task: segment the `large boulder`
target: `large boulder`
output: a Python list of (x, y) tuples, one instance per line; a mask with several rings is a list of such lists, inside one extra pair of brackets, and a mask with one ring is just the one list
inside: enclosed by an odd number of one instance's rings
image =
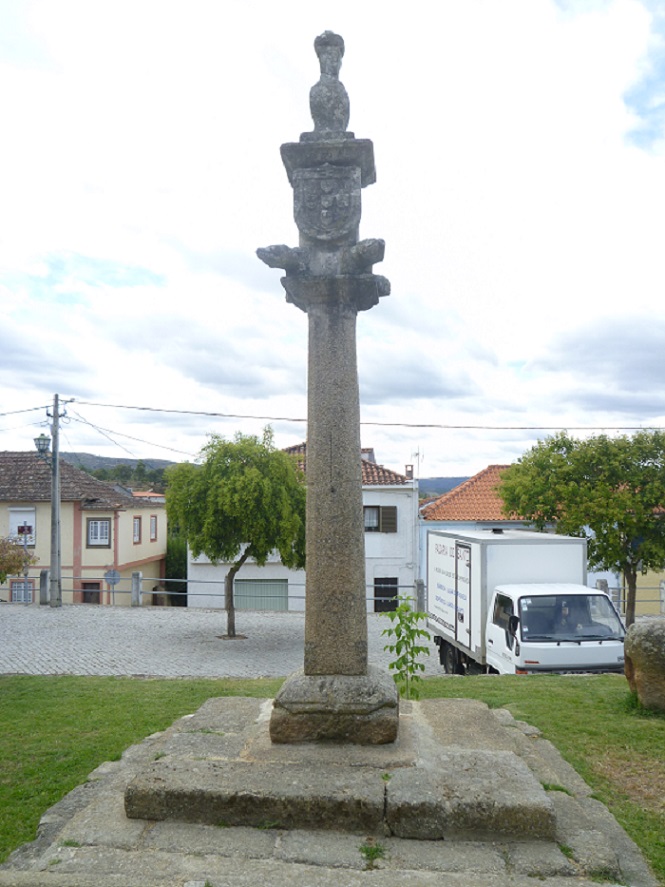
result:
[(629, 628), (625, 640), (625, 673), (632, 691), (636, 693), (641, 704), (646, 708), (665, 711), (665, 618), (657, 618), (634, 624)]

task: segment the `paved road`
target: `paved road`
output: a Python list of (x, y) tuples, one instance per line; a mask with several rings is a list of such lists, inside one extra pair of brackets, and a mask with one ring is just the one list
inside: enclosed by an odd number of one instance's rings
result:
[[(227, 630), (225, 611), (181, 608), (136, 608), (71, 605), (56, 609), (35, 605), (0, 605), (0, 674), (136, 675), (166, 677), (282, 677), (303, 666), (304, 613), (237, 612), (236, 629), (247, 639), (231, 641), (221, 639)], [(380, 632), (390, 624), (385, 617), (369, 614), (368, 619), (369, 662), (387, 668), (391, 656), (382, 649), (387, 640)], [(430, 656), (425, 658), (427, 674), (443, 674), (433, 643)]]

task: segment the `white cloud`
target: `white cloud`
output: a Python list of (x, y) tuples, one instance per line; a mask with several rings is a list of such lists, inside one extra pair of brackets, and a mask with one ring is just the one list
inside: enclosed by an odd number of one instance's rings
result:
[[(664, 137), (659, 113), (663, 20), (652, 0), (605, 0), (583, 4), (542, 0), (457, 0), (436, 6), (436, 21), (422, 5), (407, 10), (374, 2), (215, 2), (207, 0), (24, 1), (0, 8), (0, 107), (5, 135), (0, 147), (0, 306), (3, 312), (2, 412), (49, 402), (55, 389), (87, 401), (225, 413), (259, 419), (196, 417), (79, 406), (88, 421), (149, 441), (196, 453), (209, 431), (259, 433), (268, 416), (302, 418), (305, 414), (307, 317), (285, 301), (278, 274), (254, 257), (257, 246), (298, 243), (289, 188), (278, 147), (310, 128), (307, 93), (319, 74), (312, 39), (326, 27), (344, 34), (347, 49), (341, 76), (351, 97), (351, 130), (374, 141), (379, 181), (363, 193), (362, 235), (386, 239), (386, 261), (374, 270), (391, 278), (392, 295), (358, 319), (363, 421), (401, 425), (363, 425), (363, 440), (384, 464), (398, 468), (424, 450), (424, 474), (467, 474), (517, 457), (539, 432), (459, 428), (450, 426), (575, 426), (654, 422), (665, 409), (655, 394), (657, 334), (662, 322), (665, 179), (659, 149)], [(0, 448), (23, 448), (33, 431), (0, 416)], [(615, 363), (603, 359), (603, 344), (623, 328), (631, 332)], [(283, 445), (305, 438), (302, 422), (273, 422)], [(73, 449), (93, 446), (89, 427), (73, 421), (69, 429)], [(136, 441), (130, 444), (138, 456), (165, 454)], [(100, 433), (97, 451), (110, 455), (112, 444)], [(447, 427), (405, 429), (404, 423)]]

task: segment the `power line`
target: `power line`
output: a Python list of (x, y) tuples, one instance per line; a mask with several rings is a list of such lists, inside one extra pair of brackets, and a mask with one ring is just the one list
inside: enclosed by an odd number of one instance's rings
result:
[(620, 431), (665, 430), (665, 426), (611, 426), (607, 425), (597, 426), (576, 426), (566, 425), (546, 426), (466, 425), (411, 423), (385, 422), (372, 421), (374, 422), (361, 422), (361, 424), (383, 426), (417, 428), (428, 428), (452, 430), (484, 430), (507, 431), (559, 431), (563, 430), (578, 431)]
[[(473, 424), (420, 423), (368, 421), (361, 421), (360, 425), (431, 429), (458, 430), (528, 431), (559, 431), (564, 428), (571, 431), (618, 431), (665, 430), (665, 426), (640, 425), (636, 426), (612, 426), (608, 425), (594, 426), (574, 426), (563, 424), (551, 426), (520, 426)], [(145, 406), (110, 404), (82, 401), (76, 401), (80, 405), (87, 405), (99, 407), (149, 412), (199, 416), (204, 417), (245, 419), (267, 421), (280, 421), (306, 423), (308, 419), (282, 416), (265, 416), (167, 408), (158, 408)]]
[(43, 405), (45, 406), (40, 406), (18, 410), (4, 412), (0, 413), (0, 417), (8, 416), (45, 409), (49, 409), (51, 405)]
[(106, 404), (83, 401), (76, 401), (80, 405), (87, 405), (108, 408), (122, 409), (149, 412), (200, 416), (204, 417), (225, 418), (254, 419), (268, 421), (307, 422), (307, 419), (290, 417), (260, 416), (252, 415), (190, 410), (159, 408), (143, 406), (110, 404)]
[(81, 416), (75, 412), (73, 419), (87, 425), (109, 439), (111, 442), (125, 450), (131, 456), (135, 458), (134, 454), (129, 450), (113, 439), (110, 435), (122, 437), (141, 443), (167, 450), (176, 453), (193, 457), (194, 459), (194, 454), (183, 451), (161, 444), (156, 443), (115, 431), (116, 430), (105, 429), (92, 423)]
[(110, 434), (116, 434), (116, 432), (109, 432), (96, 426), (75, 412), (73, 412), (73, 417), (75, 421), (78, 421), (94, 429), (116, 446), (117, 446), (124, 450), (130, 457), (134, 458), (135, 454), (113, 438)]

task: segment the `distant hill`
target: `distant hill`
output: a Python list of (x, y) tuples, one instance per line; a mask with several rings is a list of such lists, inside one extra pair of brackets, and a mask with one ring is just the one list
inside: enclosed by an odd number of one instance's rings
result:
[[(167, 460), (148, 458), (142, 459), (99, 456), (87, 453), (71, 452), (61, 452), (61, 458), (78, 468), (91, 472), (101, 469), (112, 469), (118, 466), (126, 466), (133, 472), (139, 462), (143, 462), (146, 469), (163, 469), (176, 463)], [(419, 497), (439, 496), (452, 489), (469, 478), (466, 477), (435, 477), (419, 479)]]
[(166, 460), (150, 458), (141, 459), (110, 457), (104, 457), (86, 453), (68, 452), (61, 452), (61, 458), (73, 465), (88, 471), (92, 471), (105, 468), (110, 469), (119, 465), (126, 465), (133, 471), (139, 462), (143, 462), (146, 468), (155, 469), (162, 469), (177, 463)]
[(431, 478), (419, 478), (419, 497), (439, 496), (453, 489), (470, 478), (467, 477), (435, 477)]

